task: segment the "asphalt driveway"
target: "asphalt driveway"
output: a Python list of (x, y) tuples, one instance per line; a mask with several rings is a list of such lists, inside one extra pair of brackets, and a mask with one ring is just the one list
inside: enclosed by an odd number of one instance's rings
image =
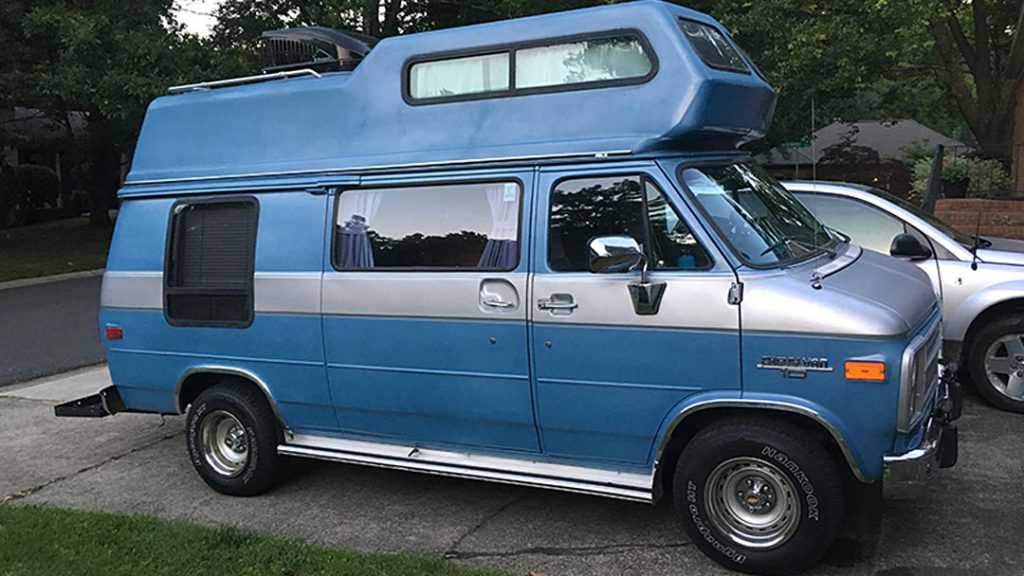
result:
[[(575, 575), (633, 574), (642, 576), (728, 574), (706, 559), (682, 534), (668, 505), (648, 506), (584, 496), (345, 465), (298, 462), (290, 481), (271, 493), (255, 499), (231, 498), (214, 493), (201, 482), (186, 459), (182, 418), (124, 414), (100, 420), (55, 419), (51, 407), (58, 401), (90, 393), (106, 384), (105, 368), (86, 370), (0, 391), (0, 498), (10, 505), (42, 504), (81, 509), (146, 514), (209, 525), (227, 524), (363, 551), (402, 551), (450, 558), (455, 562), (504, 569), (520, 574)], [(845, 534), (813, 574), (909, 576), (1024, 575), (1024, 416), (997, 412), (969, 395), (961, 425), (961, 463), (956, 469), (942, 471), (914, 499), (879, 503), (870, 489), (853, 505), (854, 517)]]
[(0, 365), (0, 386), (31, 379), (105, 361), (99, 338), (98, 318), (101, 276), (93, 275), (10, 288), (0, 288)]

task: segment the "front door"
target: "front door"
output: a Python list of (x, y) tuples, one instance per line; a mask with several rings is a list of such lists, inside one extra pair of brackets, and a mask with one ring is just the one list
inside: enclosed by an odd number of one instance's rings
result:
[[(676, 188), (655, 164), (639, 163), (618, 168), (564, 169), (541, 170), (538, 182), (534, 257), (532, 344), (538, 400), (538, 421), (545, 453), (574, 460), (606, 461), (611, 465), (649, 465), (658, 429), (671, 411), (688, 397), (706, 390), (739, 389), (739, 307), (728, 303), (734, 273), (687, 208)], [(650, 282), (666, 284), (657, 312), (635, 308), (629, 284), (639, 280), (639, 272), (598, 274), (590, 272), (588, 242), (598, 236), (629, 235), (641, 244), (649, 260)]]
[(519, 451), (537, 451), (538, 443), (533, 411), (527, 344), (527, 261), (524, 241), (533, 175), (531, 171), (436, 176), (431, 178), (364, 178), (358, 188), (345, 189), (336, 195), (330, 260), (323, 284), (324, 331), (330, 391), (341, 431), (346, 435), (375, 437), (387, 441), (464, 446)]

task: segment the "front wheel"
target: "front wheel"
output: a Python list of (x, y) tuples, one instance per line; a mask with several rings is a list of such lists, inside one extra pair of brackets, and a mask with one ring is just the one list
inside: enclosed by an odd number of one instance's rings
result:
[(677, 461), (673, 485), (675, 506), (687, 534), (705, 554), (720, 564), (732, 569), (755, 574), (792, 574), (809, 568), (821, 558), (841, 529), (844, 510), (842, 481), (834, 461), (812, 436), (797, 427), (760, 418), (729, 418), (702, 430), (689, 442)]
[(239, 496), (252, 496), (262, 493), (274, 486), (278, 478), (277, 448), (281, 438), (280, 427), (264, 396), (251, 387), (239, 382), (226, 382), (211, 387), (200, 393), (189, 409), (186, 424), (186, 438), (190, 459), (202, 479), (211, 487), (221, 493)]
[(967, 357), (968, 371), (972, 382), (981, 396), (998, 408), (1013, 412), (1024, 413), (1024, 315), (1011, 315), (991, 322), (981, 328), (972, 340)]

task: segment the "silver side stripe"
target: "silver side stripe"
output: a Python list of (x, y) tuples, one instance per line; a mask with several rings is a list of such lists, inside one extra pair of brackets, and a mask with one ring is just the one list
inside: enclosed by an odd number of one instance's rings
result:
[[(525, 299), (527, 280), (526, 273), (450, 272), (356, 272), (334, 273), (330, 272), (324, 276), (323, 313), (330, 315), (378, 316), (495, 320), (525, 320), (527, 303)], [(483, 293), (491, 293), (492, 297), (514, 304), (507, 308), (492, 308), (481, 304)]]
[[(279, 273), (257, 272), (254, 278), (254, 305), (256, 313), (320, 314), (320, 273)], [(101, 295), (101, 306), (105, 308), (121, 308), (161, 310), (163, 306), (163, 272), (121, 271), (109, 271), (104, 274)]]
[(389, 468), (560, 490), (649, 503), (653, 500), (654, 471), (647, 474), (629, 473), (527, 460), (430, 449), (408, 446), (303, 435), (296, 435), (277, 449), (283, 455), (307, 457), (331, 461)]

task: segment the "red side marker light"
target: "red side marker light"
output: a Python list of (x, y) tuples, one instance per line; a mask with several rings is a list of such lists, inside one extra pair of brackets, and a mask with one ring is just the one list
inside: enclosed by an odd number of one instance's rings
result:
[(119, 340), (123, 339), (123, 327), (116, 325), (105, 325), (105, 335), (108, 340)]

